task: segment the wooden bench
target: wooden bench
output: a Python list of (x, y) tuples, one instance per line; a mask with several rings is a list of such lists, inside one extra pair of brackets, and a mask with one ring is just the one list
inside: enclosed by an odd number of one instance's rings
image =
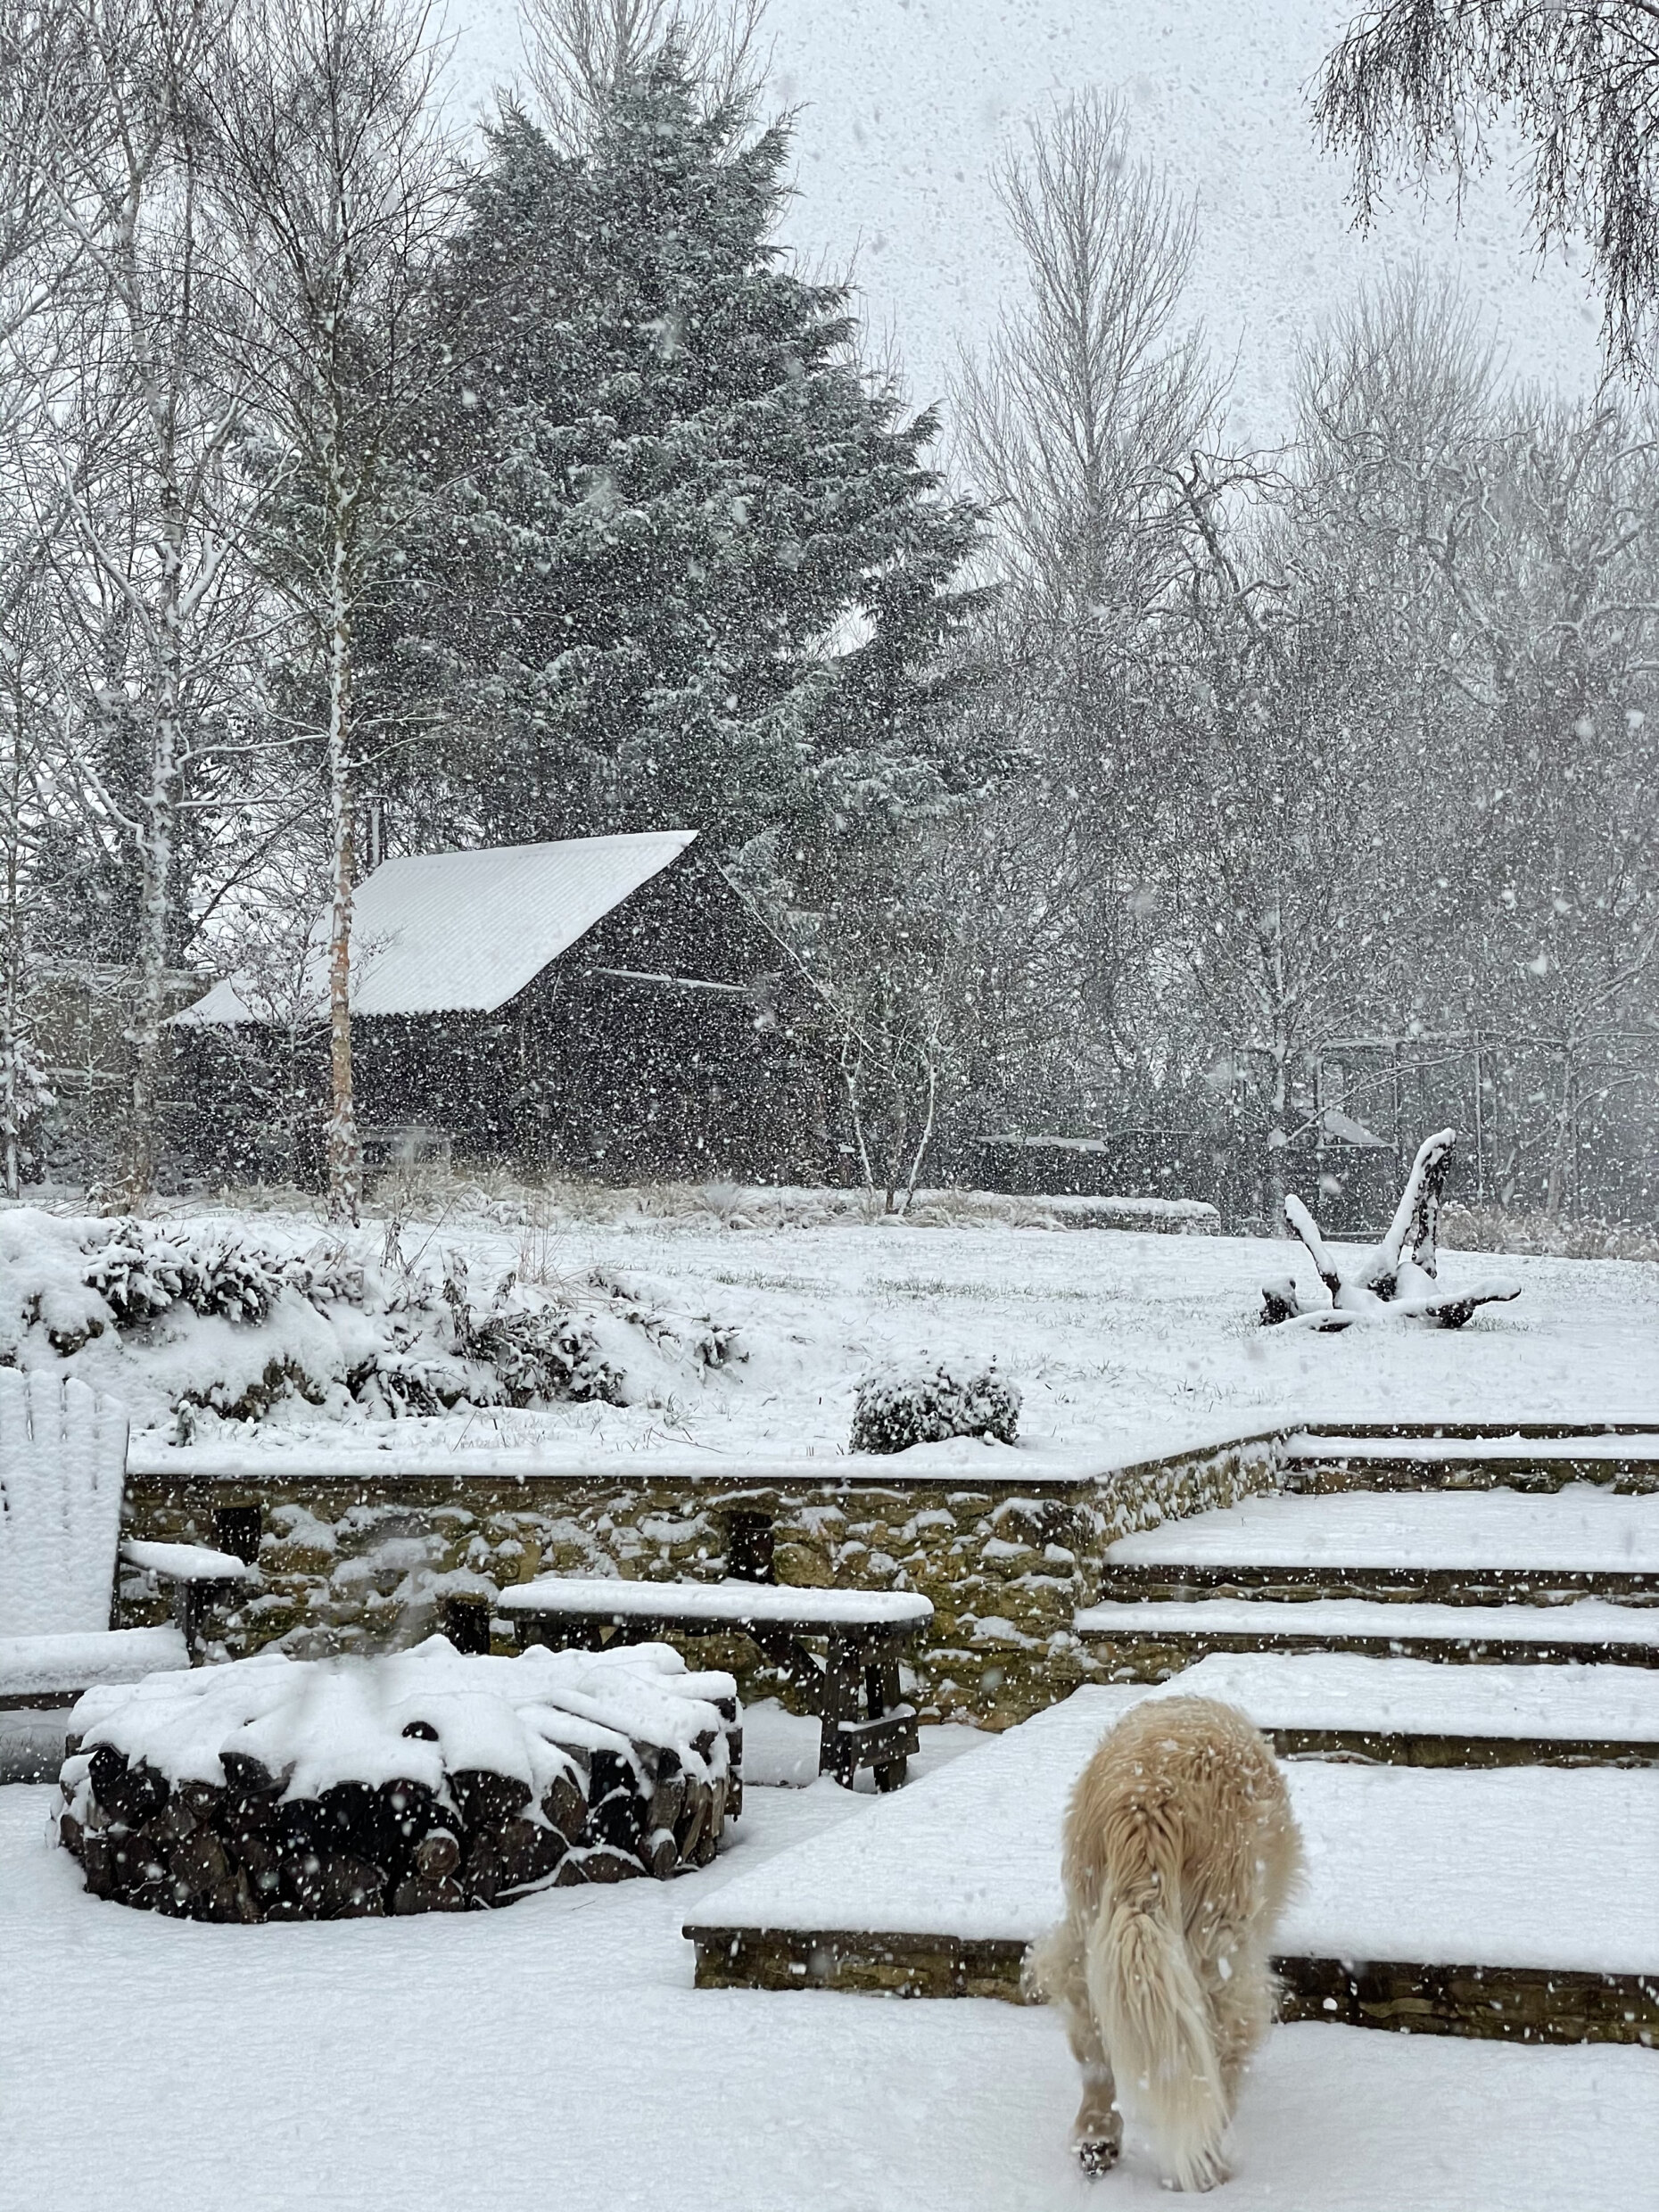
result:
[[(64, 1727), (52, 1717), (73, 1705), (86, 1689), (193, 1664), (203, 1655), (208, 1609), (237, 1589), (252, 1571), (243, 1557), (193, 1545), (119, 1544), (128, 1441), (125, 1409), (78, 1381), (0, 1369), (0, 1780), (37, 1779), (54, 1772), (62, 1756)], [(118, 1552), (172, 1591), (174, 1622), (164, 1627), (114, 1630), (110, 1625)]]
[[(860, 1766), (872, 1768), (879, 1790), (896, 1789), (906, 1779), (908, 1759), (919, 1749), (915, 1711), (901, 1698), (900, 1656), (932, 1616), (932, 1604), (920, 1594), (790, 1587), (739, 1580), (698, 1584), (549, 1577), (504, 1590), (493, 1608), (511, 1618), (520, 1648), (537, 1642), (592, 1649), (688, 1636), (742, 1633), (786, 1671), (809, 1699), (821, 1722), (820, 1770), (850, 1788)], [(489, 1601), (457, 1598), (445, 1614), (453, 1640), (487, 1638)], [(805, 1647), (805, 1638), (824, 1639), (827, 1655), (821, 1663)]]

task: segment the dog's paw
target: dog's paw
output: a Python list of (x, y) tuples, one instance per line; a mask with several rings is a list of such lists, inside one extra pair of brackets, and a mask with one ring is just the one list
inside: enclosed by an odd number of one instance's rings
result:
[(1090, 2179), (1098, 2178), (1109, 2172), (1117, 2162), (1119, 2153), (1119, 2145), (1114, 2142), (1103, 2139), (1084, 2139), (1074, 2143), (1074, 2151), (1082, 2172)]

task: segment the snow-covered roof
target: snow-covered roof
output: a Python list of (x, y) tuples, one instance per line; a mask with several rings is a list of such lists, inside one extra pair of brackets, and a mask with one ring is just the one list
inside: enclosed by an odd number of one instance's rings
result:
[[(352, 926), (353, 1011), (359, 1016), (406, 1015), (453, 1011), (491, 1011), (503, 1005), (612, 910), (678, 857), (697, 835), (694, 830), (669, 830), (393, 858), (372, 872), (356, 891)], [(234, 1025), (261, 1019), (257, 996), (244, 978), (223, 979), (175, 1019), (183, 1026)], [(327, 912), (312, 927), (304, 996), (319, 1014), (326, 1004)]]

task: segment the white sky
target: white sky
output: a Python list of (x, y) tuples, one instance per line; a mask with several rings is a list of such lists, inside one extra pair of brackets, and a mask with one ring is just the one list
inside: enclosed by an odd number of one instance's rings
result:
[[(1317, 150), (1305, 95), (1326, 48), (1359, 0), (771, 0), (778, 103), (799, 107), (796, 199), (784, 228), (810, 273), (854, 274), (877, 351), (890, 345), (919, 404), (945, 394), (960, 343), (975, 343), (1019, 286), (1018, 263), (1004, 243), (990, 177), (998, 152), (1069, 91), (1092, 85), (1124, 96), (1135, 148), (1166, 163), (1172, 183), (1200, 199), (1201, 231), (1190, 296), (1218, 359), (1235, 362), (1231, 429), (1241, 439), (1271, 443), (1290, 429), (1290, 381), (1296, 339), (1373, 277), (1413, 260), (1452, 273), (1482, 310), (1513, 374), (1579, 388), (1596, 376), (1599, 303), (1558, 257), (1540, 265), (1507, 175), (1490, 174), (1469, 190), (1460, 232), (1444, 192), (1430, 206), (1406, 195), (1367, 238), (1351, 229), (1344, 169)], [(518, 52), (516, 10), (508, 0), (451, 0), (457, 90), (473, 105), (513, 70)]]

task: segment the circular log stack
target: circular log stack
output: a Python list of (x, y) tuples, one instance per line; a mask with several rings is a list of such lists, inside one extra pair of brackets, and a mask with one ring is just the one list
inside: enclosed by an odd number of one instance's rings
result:
[(555, 1713), (542, 1718), (540, 1795), (523, 1778), (475, 1765), (433, 1770), (441, 1731), (417, 1718), (399, 1730), (415, 1753), (409, 1774), (386, 1776), (383, 1746), (378, 1781), (341, 1778), (313, 1794), (294, 1795), (293, 1777), (228, 1746), (217, 1756), (223, 1780), (172, 1776), (111, 1740), (71, 1741), (54, 1806), (58, 1840), (78, 1859), (92, 1894), (170, 1915), (218, 1922), (334, 1919), (497, 1907), (545, 1887), (671, 1875), (710, 1863), (741, 1802), (741, 1714), (729, 1677), (694, 1678), (717, 1722), (677, 1745), (631, 1737), (579, 1721), (560, 1742)]

